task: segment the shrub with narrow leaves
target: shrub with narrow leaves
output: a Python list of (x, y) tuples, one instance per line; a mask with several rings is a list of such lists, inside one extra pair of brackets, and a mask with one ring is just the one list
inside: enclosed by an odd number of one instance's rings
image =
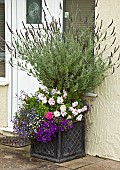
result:
[[(73, 95), (79, 97), (87, 92), (93, 91), (95, 88), (101, 84), (108, 74), (108, 70), (111, 69), (115, 70), (116, 67), (119, 67), (119, 55), (116, 61), (113, 57), (118, 50), (120, 46), (115, 46), (113, 51), (105, 56), (104, 57), (104, 52), (109, 48), (114, 46), (116, 40), (115, 31), (115, 26), (109, 34), (109, 30), (113, 26), (113, 21), (109, 24), (107, 29), (103, 32), (101, 32), (103, 23), (102, 19), (99, 26), (87, 26), (81, 29), (76, 28), (71, 23), (69, 31), (65, 32), (61, 32), (61, 24), (59, 18), (57, 23), (53, 16), (52, 22), (48, 22), (44, 9), (43, 8), (44, 19), (45, 21), (40, 28), (39, 24), (36, 30), (32, 24), (31, 28), (27, 28), (23, 22), (25, 33), (19, 32), (17, 29), (15, 34), (8, 25), (9, 29), (13, 35), (13, 39), (12, 48), (7, 44), (9, 50), (18, 60), (18, 65), (22, 70), (27, 71), (29, 75), (32, 75), (37, 78), (39, 82), (41, 82), (50, 89), (57, 88), (61, 91), (64, 89)], [(106, 45), (102, 48), (101, 45), (102, 42), (107, 40), (107, 37), (112, 39), (112, 44)], [(14, 66), (12, 57), (10, 62), (12, 66)], [(47, 10), (49, 9), (45, 3)]]

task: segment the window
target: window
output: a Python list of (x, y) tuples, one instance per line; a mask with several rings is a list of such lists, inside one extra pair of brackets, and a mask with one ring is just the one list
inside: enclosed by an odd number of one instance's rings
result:
[(5, 4), (4, 0), (0, 0), (0, 77), (5, 77), (5, 45), (4, 41), (5, 37)]
[(27, 0), (26, 3), (26, 9), (27, 7), (26, 12), (26, 23), (29, 24), (40, 24), (42, 19), (42, 0)]
[[(67, 11), (68, 17), (65, 17), (64, 22), (64, 29), (67, 31), (71, 28), (69, 27), (73, 27), (79, 30), (82, 29), (84, 29), (84, 27), (88, 27), (88, 26), (92, 28), (93, 30), (94, 22), (95, 5), (95, 0), (66, 0), (65, 3), (65, 14)], [(71, 22), (72, 20), (72, 24), (71, 26)]]

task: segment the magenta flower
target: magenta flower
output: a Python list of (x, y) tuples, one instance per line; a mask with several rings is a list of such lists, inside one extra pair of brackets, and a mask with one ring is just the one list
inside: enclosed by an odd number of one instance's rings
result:
[(50, 120), (53, 118), (52, 112), (48, 112), (46, 113), (46, 117), (49, 121)]

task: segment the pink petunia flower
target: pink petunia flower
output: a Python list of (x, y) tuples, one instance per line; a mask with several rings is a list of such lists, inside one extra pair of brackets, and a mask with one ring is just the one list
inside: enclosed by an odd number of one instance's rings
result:
[(49, 120), (53, 118), (52, 112), (47, 112), (46, 114), (46, 118)]
[(48, 102), (50, 105), (55, 105), (55, 101), (54, 98), (50, 98)]

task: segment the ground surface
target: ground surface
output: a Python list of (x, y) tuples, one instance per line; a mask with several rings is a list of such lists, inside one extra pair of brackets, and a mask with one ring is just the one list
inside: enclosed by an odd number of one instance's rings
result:
[(83, 158), (81, 158), (66, 162), (60, 164), (51, 162), (36, 158), (31, 157), (30, 154), (30, 148), (29, 146), (20, 148), (11, 147), (2, 145), (0, 145), (0, 170), (120, 170), (120, 162), (110, 160), (106, 159), (101, 159), (97, 157), (87, 156)]

